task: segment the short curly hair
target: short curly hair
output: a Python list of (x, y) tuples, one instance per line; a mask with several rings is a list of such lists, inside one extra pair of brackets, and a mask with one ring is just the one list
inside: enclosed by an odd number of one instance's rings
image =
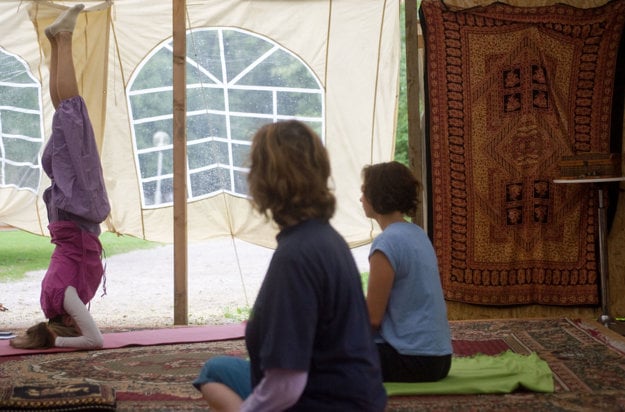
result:
[(365, 166), (362, 171), (363, 183), (362, 190), (363, 194), (375, 212), (379, 214), (388, 214), (397, 211), (399, 211), (406, 215), (412, 216), (417, 210), (419, 199), (420, 184), (410, 169), (406, 166), (396, 161), (381, 163)]
[(319, 136), (307, 125), (297, 120), (291, 120), (266, 124), (257, 131), (253, 138), (250, 156), (250, 170), (247, 179), (253, 206), (261, 213), (268, 217), (270, 212), (273, 219), (279, 226), (283, 227), (312, 218), (317, 218), (327, 221), (334, 215), (336, 199), (327, 184), (331, 173), (329, 156)]

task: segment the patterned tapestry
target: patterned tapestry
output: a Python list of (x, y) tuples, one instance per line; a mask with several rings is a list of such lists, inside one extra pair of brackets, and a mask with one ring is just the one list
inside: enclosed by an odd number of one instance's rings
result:
[(585, 152), (610, 153), (621, 139), (618, 115), (623, 109), (622, 87), (623, 73), (616, 84), (617, 60), (625, 19), (625, 1), (617, 0), (595, 9), (580, 9), (560, 4), (546, 7), (513, 7), (498, 2), (482, 7), (453, 10), (440, 1), (424, 0), (421, 7), (421, 21), (425, 37), (426, 69), (426, 106), (431, 236), (438, 255), (445, 296), (448, 300), (487, 305), (545, 304), (550, 305), (598, 305), (597, 192), (588, 184), (554, 184), (559, 172), (558, 163), (562, 157)]

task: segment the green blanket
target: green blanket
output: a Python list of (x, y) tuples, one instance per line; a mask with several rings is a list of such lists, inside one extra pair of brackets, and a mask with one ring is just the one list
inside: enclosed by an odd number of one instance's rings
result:
[(521, 387), (534, 392), (554, 392), (554, 386), (552, 373), (547, 363), (541, 359), (534, 353), (525, 356), (509, 351), (495, 356), (491, 356), (479, 354), (471, 357), (452, 357), (451, 369), (447, 377), (437, 382), (411, 383), (389, 382), (384, 383), (388, 396), (440, 394), (468, 394), (491, 393), (509, 393)]

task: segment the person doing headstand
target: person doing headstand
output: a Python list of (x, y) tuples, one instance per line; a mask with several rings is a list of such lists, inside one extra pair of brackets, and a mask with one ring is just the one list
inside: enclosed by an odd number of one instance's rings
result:
[(103, 338), (86, 305), (91, 301), (103, 279), (102, 246), (99, 240), (100, 225), (110, 213), (110, 208), (93, 130), (84, 100), (79, 94), (72, 54), (72, 37), (77, 18), (85, 6), (81, 4), (72, 7), (59, 16), (54, 23), (44, 30), (51, 46), (49, 91), (55, 111), (53, 119), (52, 133), (42, 153), (42, 168), (51, 180), (51, 185), (45, 191), (43, 197), (47, 211), (51, 241), (55, 246), (48, 269), (42, 281), (40, 303), (48, 322), (41, 322), (29, 328), (26, 333), (13, 339), (11, 345), (18, 348), (36, 349), (54, 347), (98, 348), (103, 346)]

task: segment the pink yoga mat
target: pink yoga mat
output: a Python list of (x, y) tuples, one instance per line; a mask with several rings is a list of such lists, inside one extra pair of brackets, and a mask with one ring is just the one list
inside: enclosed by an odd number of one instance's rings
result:
[[(103, 334), (104, 344), (102, 350), (118, 348), (130, 346), (143, 346), (169, 344), (184, 343), (204, 342), (244, 338), (245, 323), (236, 324), (184, 327), (176, 327), (164, 329), (155, 329)], [(40, 350), (16, 349), (10, 346), (8, 340), (2, 340), (0, 343), (0, 356), (8, 356), (63, 352), (74, 351), (79, 350), (74, 348), (55, 348)]]

